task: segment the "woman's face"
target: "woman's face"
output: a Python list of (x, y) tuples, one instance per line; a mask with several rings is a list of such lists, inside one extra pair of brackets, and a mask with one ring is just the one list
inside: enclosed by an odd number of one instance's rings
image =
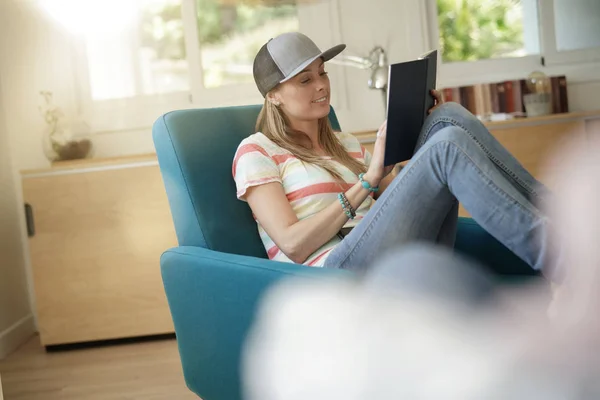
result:
[(312, 63), (296, 76), (288, 81), (281, 84), (269, 94), (270, 99), (275, 101), (291, 121), (315, 121), (328, 115), (330, 111), (330, 82), (325, 69), (324, 61), (319, 58)]

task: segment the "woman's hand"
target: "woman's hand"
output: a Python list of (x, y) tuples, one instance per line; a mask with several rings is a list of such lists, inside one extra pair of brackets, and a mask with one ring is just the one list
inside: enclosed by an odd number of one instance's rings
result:
[(364, 177), (364, 178), (370, 185), (374, 187), (378, 186), (382, 179), (386, 177), (393, 169), (395, 165), (387, 166), (384, 165), (385, 148), (387, 129), (387, 119), (380, 127), (377, 133), (377, 136), (371, 161), (369, 168)]
[(431, 90), (430, 94), (434, 97), (435, 103), (434, 101), (434, 106), (430, 109), (428, 110), (428, 114), (432, 114), (430, 113), (432, 112), (442, 104), (444, 103), (442, 93), (436, 90)]

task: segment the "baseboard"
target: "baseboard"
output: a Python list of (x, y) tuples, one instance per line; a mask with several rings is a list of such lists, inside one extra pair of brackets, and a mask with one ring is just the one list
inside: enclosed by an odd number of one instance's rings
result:
[(0, 333), (0, 360), (2, 359), (12, 352), (18, 347), (29, 339), (35, 332), (35, 325), (33, 315), (29, 314), (18, 321), (11, 326)]

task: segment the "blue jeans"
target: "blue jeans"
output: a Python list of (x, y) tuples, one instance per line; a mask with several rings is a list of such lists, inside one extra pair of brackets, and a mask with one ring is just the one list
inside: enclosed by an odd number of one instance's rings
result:
[(326, 259), (325, 267), (365, 271), (382, 255), (403, 245), (418, 242), (440, 243), (453, 247), (458, 217), (458, 201), (468, 211), (476, 222), (534, 269), (540, 271), (555, 270), (549, 246), (550, 220), (541, 210), (550, 192), (528, 172), (519, 163), (490, 133), (478, 119), (457, 103), (446, 103), (437, 108), (425, 121), (414, 156), (395, 178), (362, 221), (336, 247)]

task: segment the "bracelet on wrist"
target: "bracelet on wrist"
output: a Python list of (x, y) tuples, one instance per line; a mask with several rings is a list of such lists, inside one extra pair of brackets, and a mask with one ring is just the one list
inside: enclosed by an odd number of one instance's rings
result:
[(374, 187), (371, 186), (370, 183), (364, 180), (364, 173), (362, 173), (358, 175), (359, 179), (359, 180), (364, 188), (371, 192), (377, 192), (379, 191), (379, 187), (378, 186)]
[(346, 209), (348, 210), (350, 214), (350, 218), (352, 219), (356, 216), (356, 212), (355, 211), (345, 194), (342, 191), (341, 196)]
[(354, 219), (356, 215), (356, 213), (354, 209), (347, 198), (344, 193), (339, 193), (338, 195), (338, 199), (341, 205), (344, 212), (349, 219)]

